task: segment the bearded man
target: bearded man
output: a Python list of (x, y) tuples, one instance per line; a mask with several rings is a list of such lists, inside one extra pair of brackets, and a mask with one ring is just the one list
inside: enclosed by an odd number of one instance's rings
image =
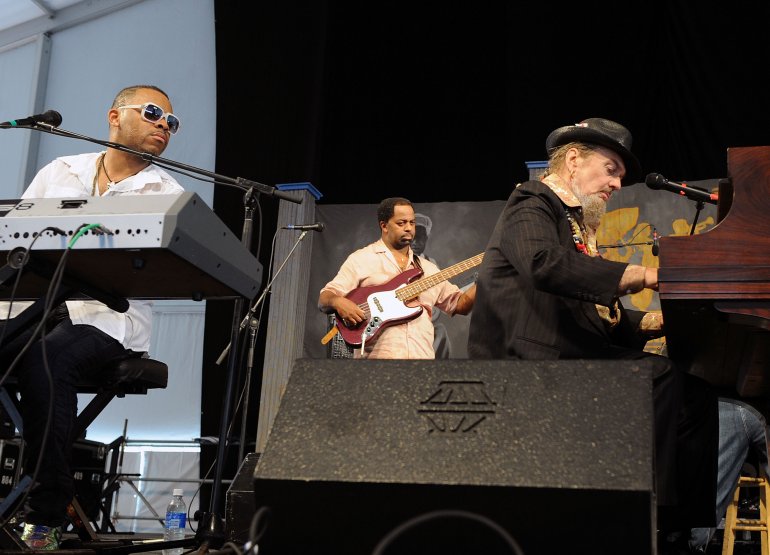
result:
[(717, 432), (717, 398), (708, 383), (680, 369), (672, 359), (642, 351), (647, 340), (663, 334), (662, 314), (626, 310), (619, 298), (646, 289), (658, 290), (658, 269), (603, 259), (596, 248), (596, 233), (610, 197), (627, 185), (634, 185), (641, 175), (641, 163), (631, 151), (632, 135), (623, 125), (603, 118), (592, 118), (556, 129), (545, 139), (550, 166), (541, 179), (520, 183), (511, 194), (488, 243), (478, 275), (475, 303), (470, 324), (468, 348), (469, 358), (543, 360), (572, 359), (616, 359), (620, 370), (626, 361), (646, 359), (652, 368), (655, 436), (655, 478), (660, 528), (686, 527), (688, 523), (714, 521)]

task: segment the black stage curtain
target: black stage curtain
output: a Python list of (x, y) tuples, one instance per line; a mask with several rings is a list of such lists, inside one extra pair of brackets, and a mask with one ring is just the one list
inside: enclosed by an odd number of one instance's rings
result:
[[(726, 148), (769, 144), (770, 112), (760, 76), (770, 64), (770, 47), (765, 28), (770, 15), (770, 3), (754, 0), (724, 4), (714, 11), (682, 0), (631, 1), (622, 17), (613, 3), (592, 3), (565, 12), (546, 2), (355, 2), (319, 0), (281, 2), (216, 0), (217, 66), (217, 173), (271, 184), (310, 181), (322, 192), (321, 204), (371, 204), (389, 196), (406, 196), (415, 202), (501, 201), (515, 183), (528, 178), (525, 162), (545, 159), (544, 139), (552, 129), (590, 117), (605, 117), (624, 123), (631, 131), (645, 172), (658, 172), (673, 180), (707, 180), (726, 176)], [(232, 304), (223, 301), (208, 304), (204, 353), (203, 435), (218, 435), (225, 371), (213, 363), (229, 340)], [(262, 196), (252, 243), (266, 269), (279, 201)], [(215, 193), (215, 211), (240, 236), (244, 214), (241, 192), (222, 187)], [(257, 350), (250, 411), (256, 419), (262, 350)], [(211, 461), (204, 452), (202, 469)]]

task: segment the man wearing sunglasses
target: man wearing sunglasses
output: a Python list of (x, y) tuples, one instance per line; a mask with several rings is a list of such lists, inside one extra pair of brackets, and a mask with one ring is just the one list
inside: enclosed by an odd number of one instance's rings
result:
[[(150, 301), (130, 300), (128, 312), (118, 313), (96, 301), (68, 301), (57, 308), (49, 319), (45, 339), (37, 338), (23, 356), (18, 373), (26, 452), (25, 473), (31, 475), (38, 460), (40, 465), (36, 481), (27, 498), (23, 539), (32, 550), (58, 549), (67, 508), (75, 493), (70, 458), (72, 448), (70, 434), (77, 416), (77, 396), (74, 384), (78, 383), (78, 376), (96, 371), (108, 361), (148, 353), (152, 313)], [(184, 189), (171, 175), (135, 154), (109, 148), (105, 151), (57, 158), (41, 169), (21, 198), (112, 196), (146, 194), (180, 194)], [(107, 113), (110, 142), (121, 144), (134, 151), (159, 156), (166, 148), (172, 135), (179, 131), (179, 119), (174, 115), (168, 95), (156, 86), (140, 85), (125, 88), (118, 93)], [(2, 349), (3, 361), (11, 360), (31, 336), (32, 329)], [(53, 415), (45, 444), (49, 393), (46, 364), (53, 379)], [(13, 316), (27, 307), (21, 303), (14, 303)]]
[[(182, 188), (177, 181), (162, 169), (133, 154), (108, 148), (106, 152), (92, 153), (58, 158), (42, 169), (21, 197), (28, 198), (87, 196), (112, 196), (122, 194), (170, 194), (182, 192)], [(155, 86), (144, 85), (128, 87), (119, 92), (107, 114), (109, 129), (109, 141), (121, 144), (133, 150), (157, 156), (161, 155), (167, 146), (172, 135), (179, 131), (180, 119), (173, 114), (170, 101), (165, 93)]]

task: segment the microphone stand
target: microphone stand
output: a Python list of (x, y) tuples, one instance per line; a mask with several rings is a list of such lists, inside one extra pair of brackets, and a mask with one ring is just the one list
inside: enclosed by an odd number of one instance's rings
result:
[(650, 226), (653, 235), (653, 239), (649, 241), (642, 241), (622, 243), (618, 242), (616, 244), (608, 245), (597, 245), (597, 249), (623, 248), (629, 246), (648, 245), (652, 245), (652, 253), (654, 256), (658, 256), (658, 236), (656, 227), (648, 224), (635, 234), (631, 239), (633, 239), (638, 236), (640, 232)]
[(654, 241), (643, 241), (639, 242), (634, 242), (618, 244), (608, 245), (597, 245), (597, 248), (601, 248), (605, 249), (612, 248), (621, 248), (629, 246), (646, 245), (652, 245)]
[[(244, 328), (247, 322), (249, 326), (249, 346), (246, 364), (246, 373), (243, 400), (244, 399), (241, 423), (241, 429), (239, 449), (239, 461), (243, 460), (245, 456), (245, 443), (248, 403), (250, 388), (251, 375), (253, 367), (253, 362), (254, 348), (260, 323), (259, 319), (253, 316), (255, 312), (271, 290), (272, 285), (300, 243), (309, 232), (304, 229), (272, 278), (266, 286), (261, 295), (251, 307), (246, 315), (240, 324), (240, 329)], [(223, 351), (217, 364), (226, 356), (230, 349), (231, 342)]]
[[(188, 171), (214, 179), (216, 183), (221, 183), (233, 185), (244, 190), (244, 204), (245, 210), (241, 242), (250, 253), (253, 212), (259, 193), (300, 204), (302, 199), (265, 184), (239, 177), (233, 178), (211, 172), (192, 166), (131, 149), (121, 144), (97, 139), (61, 129), (49, 124), (37, 123), (35, 124), (15, 127), (42, 131), (54, 135), (83, 140), (132, 154), (146, 161), (168, 169), (175, 169)], [(221, 547), (224, 543), (225, 536), (223, 520), (216, 512), (221, 496), (221, 486), (227, 439), (228, 418), (231, 408), (235, 381), (240, 315), (243, 309), (244, 300), (241, 295), (235, 298), (232, 320), (230, 344), (233, 352), (228, 361), (225, 394), (221, 413), (215, 475), (208, 514), (204, 512), (195, 538), (199, 545), (202, 554), (208, 546)]]
[[(252, 317), (257, 308), (264, 300), (266, 296), (271, 290), (271, 286), (287, 262), (302, 240), (307, 235), (307, 231), (303, 229), (303, 231), (269, 283), (268, 283), (260, 296), (251, 307), (247, 314), (239, 324), (239, 329), (243, 330)], [(223, 362), (229, 351), (232, 343), (227, 345), (220, 355), (216, 362), (217, 366)]]
[(694, 235), (697, 223), (701, 212), (704, 208), (705, 204), (703, 200), (696, 200), (696, 211), (690, 231), (690, 236)]

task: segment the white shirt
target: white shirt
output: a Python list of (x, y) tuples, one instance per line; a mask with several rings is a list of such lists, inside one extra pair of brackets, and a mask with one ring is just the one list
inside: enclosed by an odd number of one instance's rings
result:
[[(152, 301), (130, 300), (127, 312), (119, 314), (98, 301), (66, 301), (69, 314), (73, 324), (84, 324), (96, 327), (120, 342), (125, 348), (140, 352), (149, 351), (152, 314)], [(57, 158), (41, 169), (23, 194), (21, 198), (71, 198), (91, 196), (97, 162), (102, 153), (97, 152)], [(151, 164), (138, 173), (112, 185), (102, 196), (134, 195), (139, 194), (180, 194), (185, 190), (170, 174), (155, 165)], [(15, 315), (31, 303), (14, 303)]]

